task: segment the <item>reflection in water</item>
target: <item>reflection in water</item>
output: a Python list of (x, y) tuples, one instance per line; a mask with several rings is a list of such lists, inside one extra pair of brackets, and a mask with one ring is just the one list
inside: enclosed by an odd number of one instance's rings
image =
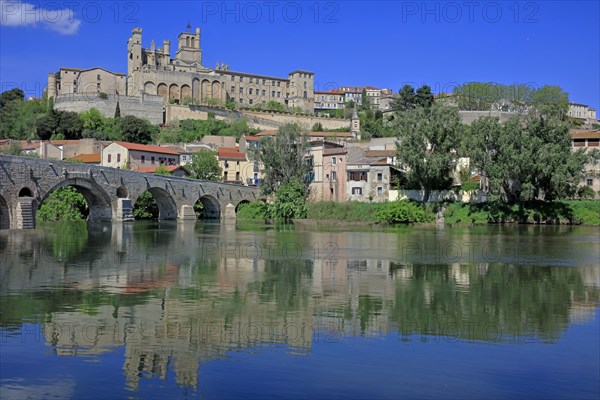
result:
[(297, 231), (288, 227), (272, 229), (246, 227), (238, 229), (211, 223), (138, 222), (118, 224), (48, 226), (34, 231), (14, 231), (0, 235), (1, 262), (0, 273), (0, 326), (4, 338), (20, 333), (25, 323), (39, 327), (39, 335), (57, 356), (98, 357), (117, 348), (124, 348), (124, 372), (128, 388), (136, 390), (143, 377), (166, 379), (169, 370), (174, 370), (176, 384), (186, 387), (199, 386), (199, 365), (208, 360), (225, 358), (231, 350), (284, 346), (291, 354), (310, 354), (315, 343), (339, 342), (351, 337), (386, 337), (398, 334), (403, 342), (427, 342), (447, 338), (468, 343), (520, 344), (557, 343), (571, 324), (590, 324), (596, 317), (600, 292), (600, 274), (594, 262), (599, 256), (597, 232), (594, 228), (568, 228), (530, 229), (497, 227), (481, 228), (402, 228), (388, 231), (338, 232)]

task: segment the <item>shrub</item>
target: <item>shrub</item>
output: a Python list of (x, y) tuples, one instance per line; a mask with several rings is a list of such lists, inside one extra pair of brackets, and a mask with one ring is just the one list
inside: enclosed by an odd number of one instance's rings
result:
[(237, 219), (263, 219), (267, 218), (268, 210), (268, 206), (260, 200), (255, 202), (247, 203), (243, 203), (238, 206), (237, 215)]
[(375, 213), (378, 222), (389, 224), (424, 222), (429, 222), (434, 220), (433, 214), (429, 213), (421, 206), (409, 201), (403, 200), (394, 202), (384, 203), (383, 207)]
[(595, 195), (594, 191), (591, 187), (586, 185), (587, 186), (581, 186), (577, 191), (577, 196), (579, 199), (583, 199), (588, 200), (594, 199)]
[(268, 206), (269, 214), (272, 218), (285, 220), (306, 218), (308, 207), (306, 203), (306, 188), (302, 182), (294, 181), (288, 184), (282, 185), (275, 194), (275, 202)]
[(88, 206), (84, 196), (71, 186), (67, 186), (58, 189), (51, 193), (44, 201), (38, 209), (36, 217), (39, 221), (73, 221), (85, 219), (88, 213)]

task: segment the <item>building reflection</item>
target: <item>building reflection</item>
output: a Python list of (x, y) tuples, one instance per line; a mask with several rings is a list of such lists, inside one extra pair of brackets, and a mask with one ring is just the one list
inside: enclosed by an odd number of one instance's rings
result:
[(36, 319), (41, 324), (44, 339), (56, 355), (94, 357), (123, 346), (126, 352), (123, 367), (128, 386), (135, 391), (143, 377), (165, 379), (172, 370), (179, 385), (197, 387), (201, 363), (226, 356), (230, 352), (265, 346), (280, 346), (295, 354), (309, 354), (314, 343), (339, 340), (346, 336), (397, 334), (407, 340), (435, 339), (446, 336), (465, 341), (490, 341), (508, 343), (532, 338), (551, 343), (559, 338), (569, 323), (587, 323), (596, 317), (600, 292), (600, 272), (594, 266), (572, 267), (485, 262), (478, 255), (471, 259), (455, 259), (420, 254), (414, 243), (451, 239), (469, 244), (475, 241), (467, 234), (451, 237), (449, 231), (418, 232), (408, 247), (401, 244), (402, 234), (267, 231), (259, 232), (227, 229), (218, 225), (168, 224), (143, 225), (137, 224), (114, 224), (83, 231), (37, 231), (0, 236), (0, 246), (3, 250), (0, 313), (1, 328), (13, 329), (26, 320)]

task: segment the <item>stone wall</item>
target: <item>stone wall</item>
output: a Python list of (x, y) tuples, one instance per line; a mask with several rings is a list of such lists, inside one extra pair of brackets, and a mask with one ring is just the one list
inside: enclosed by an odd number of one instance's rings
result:
[(189, 105), (187, 106), (171, 104), (166, 106), (166, 123), (172, 123), (178, 120), (189, 119), (199, 119), (203, 120), (207, 119), (208, 113), (214, 114), (217, 119), (232, 121), (236, 119), (243, 118), (247, 119), (249, 124), (254, 128), (267, 130), (276, 129), (285, 124), (295, 122), (299, 124), (306, 129), (311, 129), (315, 123), (320, 122), (324, 129), (329, 129), (350, 128), (350, 120), (342, 119), (319, 117), (311, 115), (305, 115), (286, 113), (264, 111), (244, 110), (230, 110), (225, 108), (204, 106), (200, 105)]
[(155, 125), (163, 122), (163, 98), (160, 96), (150, 95), (146, 95), (139, 97), (108, 95), (107, 99), (101, 99), (97, 94), (93, 94), (75, 93), (77, 94), (59, 95), (54, 100), (54, 108), (58, 110), (71, 111), (80, 113), (96, 108), (100, 113), (106, 117), (114, 117), (117, 101), (118, 100), (122, 116), (132, 115), (141, 118), (146, 119)]

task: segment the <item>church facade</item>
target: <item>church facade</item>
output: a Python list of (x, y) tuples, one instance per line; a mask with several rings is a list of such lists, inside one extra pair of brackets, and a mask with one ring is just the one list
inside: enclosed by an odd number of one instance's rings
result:
[(314, 106), (314, 72), (299, 70), (290, 72), (287, 77), (277, 77), (240, 72), (230, 71), (228, 65), (218, 63), (215, 68), (208, 68), (203, 63), (200, 33), (200, 29), (196, 28), (195, 32), (183, 32), (179, 34), (175, 58), (171, 58), (170, 40), (164, 40), (161, 48), (152, 41), (149, 49), (142, 46), (142, 28), (134, 28), (127, 44), (127, 75), (108, 71), (98, 68), (86, 70), (63, 68), (57, 73), (50, 73), (48, 79), (48, 97), (79, 93), (104, 93), (111, 95), (134, 97), (161, 96), (164, 103), (187, 104), (224, 105), (229, 102), (233, 102), (239, 107), (263, 106), (272, 101), (282, 104), (286, 108), (312, 113)]

